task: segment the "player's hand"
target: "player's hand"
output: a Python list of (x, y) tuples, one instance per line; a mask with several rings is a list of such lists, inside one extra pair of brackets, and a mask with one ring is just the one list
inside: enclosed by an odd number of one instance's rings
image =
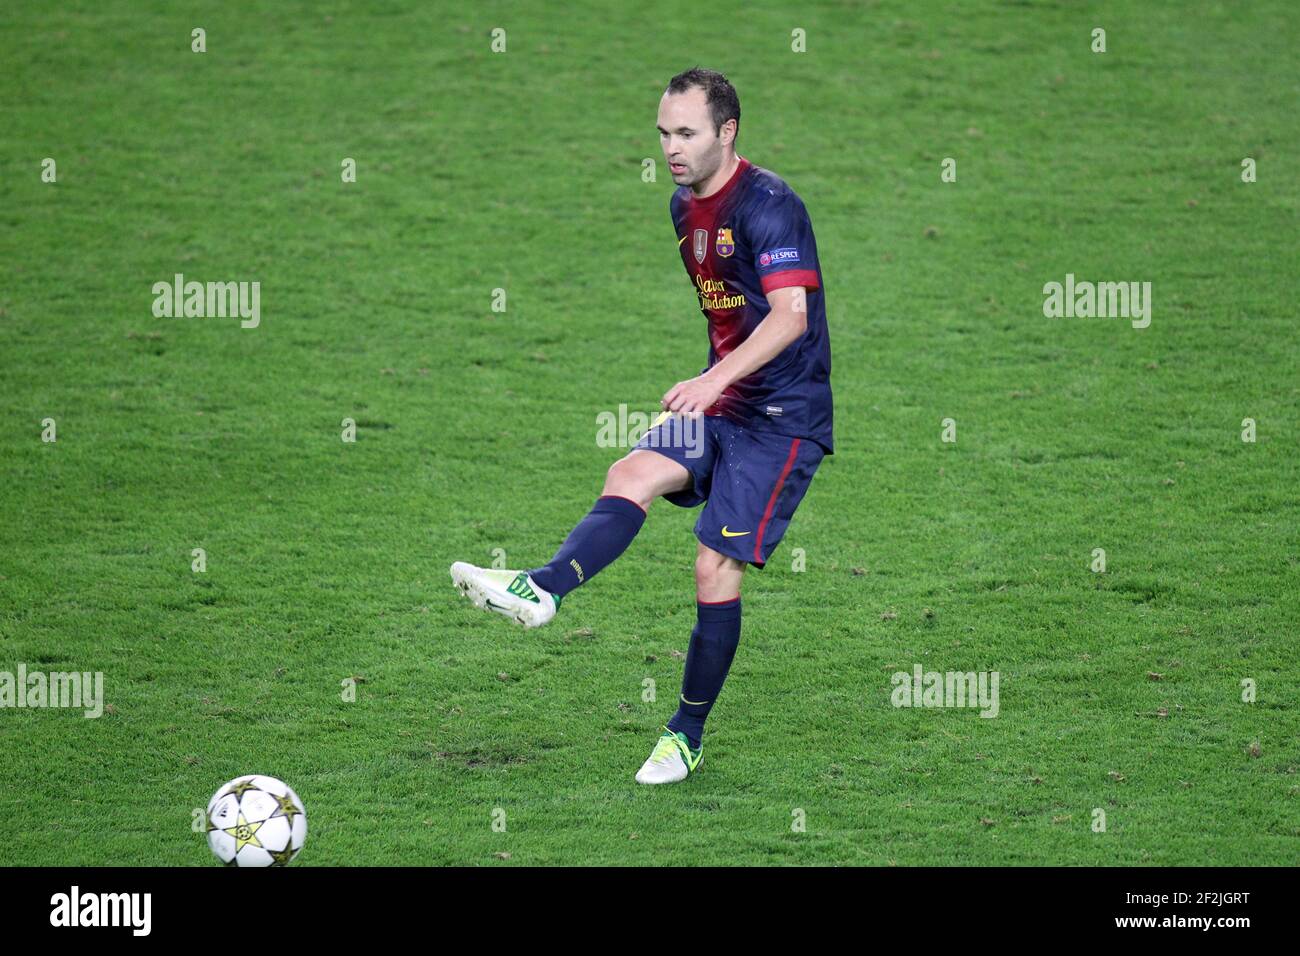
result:
[(661, 399), (661, 407), (668, 411), (693, 416), (702, 414), (716, 402), (723, 391), (705, 376), (701, 375), (674, 385)]

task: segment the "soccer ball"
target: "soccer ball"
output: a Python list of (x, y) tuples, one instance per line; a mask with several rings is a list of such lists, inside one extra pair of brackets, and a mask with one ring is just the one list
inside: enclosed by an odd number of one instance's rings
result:
[(252, 867), (285, 866), (296, 857), (305, 842), (307, 823), (304, 805), (296, 793), (282, 781), (268, 776), (252, 775), (237, 778), (222, 786), (213, 796), (207, 808), (207, 835), (210, 849), (225, 866)]

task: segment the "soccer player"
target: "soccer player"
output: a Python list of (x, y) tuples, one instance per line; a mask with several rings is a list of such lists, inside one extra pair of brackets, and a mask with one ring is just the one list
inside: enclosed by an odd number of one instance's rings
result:
[(450, 568), (453, 581), (476, 605), (535, 628), (550, 621), (567, 595), (618, 558), (635, 538), (653, 501), (660, 497), (685, 508), (705, 504), (695, 525), (697, 622), (691, 635), (678, 708), (635, 778), (645, 785), (680, 781), (700, 765), (704, 723), (720, 692), (738, 646), (741, 623), (740, 580), (747, 564), (762, 568), (781, 539), (823, 456), (833, 453), (829, 345), (823, 284), (811, 222), (802, 201), (782, 179), (735, 153), (740, 107), (736, 91), (721, 73), (696, 67), (672, 78), (657, 109), (660, 143), (676, 185), (669, 207), (681, 256), (708, 323), (708, 366), (700, 375), (674, 384), (661, 398), (662, 413), (632, 451), (609, 468), (601, 495), (545, 566), (517, 571), (483, 569), (459, 561)]

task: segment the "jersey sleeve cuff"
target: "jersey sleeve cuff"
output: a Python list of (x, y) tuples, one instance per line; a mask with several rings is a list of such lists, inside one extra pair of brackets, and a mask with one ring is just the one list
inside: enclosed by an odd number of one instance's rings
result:
[(761, 285), (763, 292), (767, 294), (778, 289), (801, 286), (811, 291), (817, 290), (820, 286), (817, 272), (813, 270), (807, 270), (793, 269), (768, 274), (761, 277)]

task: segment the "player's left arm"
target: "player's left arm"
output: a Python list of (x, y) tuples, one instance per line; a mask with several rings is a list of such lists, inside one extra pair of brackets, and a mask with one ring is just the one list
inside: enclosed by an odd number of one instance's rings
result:
[(766, 297), (771, 310), (748, 337), (725, 357), (700, 376), (678, 383), (664, 395), (661, 404), (664, 410), (686, 414), (702, 413), (714, 404), (727, 387), (767, 364), (804, 333), (807, 327), (807, 305), (805, 288), (799, 285), (770, 290)]

